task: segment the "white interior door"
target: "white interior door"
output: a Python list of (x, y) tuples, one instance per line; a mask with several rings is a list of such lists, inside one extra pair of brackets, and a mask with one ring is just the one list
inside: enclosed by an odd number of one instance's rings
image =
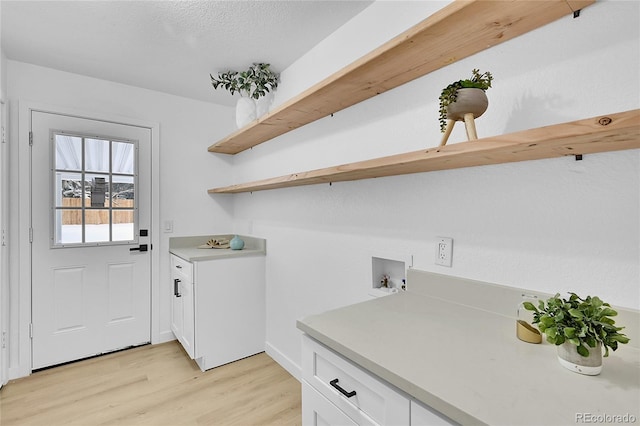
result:
[(33, 145), (31, 149), (32, 247), (32, 368), (37, 369), (123, 348), (150, 342), (151, 288), (150, 253), (144, 249), (150, 249), (151, 129), (31, 110), (31, 126)]

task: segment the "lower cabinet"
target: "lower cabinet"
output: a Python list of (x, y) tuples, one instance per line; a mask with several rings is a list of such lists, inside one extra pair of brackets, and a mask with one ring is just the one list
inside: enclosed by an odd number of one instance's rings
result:
[(309, 425), (320, 426), (327, 425), (342, 425), (357, 426), (358, 424), (350, 418), (342, 411), (321, 394), (307, 382), (303, 380), (302, 385), (302, 398), (303, 402), (302, 419), (302, 425)]
[(182, 345), (189, 356), (193, 359), (195, 356), (195, 348), (194, 339), (195, 331), (194, 300), (193, 267), (191, 263), (172, 255), (171, 258), (171, 278), (173, 289), (173, 293), (171, 311), (171, 329), (175, 336)]
[(304, 425), (449, 425), (456, 423), (437, 412), (420, 404), (409, 396), (371, 373), (365, 370), (306, 335), (303, 335), (302, 366), (302, 420)]
[(202, 371), (265, 351), (265, 256), (244, 256), (195, 262), (190, 262), (171, 254), (171, 278), (172, 294), (171, 327), (174, 334), (189, 356), (194, 359)]

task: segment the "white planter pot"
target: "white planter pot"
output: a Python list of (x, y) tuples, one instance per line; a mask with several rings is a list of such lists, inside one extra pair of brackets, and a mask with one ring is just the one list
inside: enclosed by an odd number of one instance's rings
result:
[(485, 92), (481, 89), (475, 88), (462, 88), (458, 90), (457, 100), (446, 107), (447, 111), (447, 119), (452, 119), (458, 121), (464, 121), (465, 114), (472, 113), (475, 119), (479, 117), (488, 109), (488, 99)]
[(268, 113), (274, 101), (275, 93), (272, 91), (257, 100), (256, 99), (257, 114), (256, 112), (257, 119)]
[(238, 128), (242, 128), (256, 119), (256, 104), (254, 99), (246, 97), (242, 97), (237, 100), (236, 106), (236, 124)]
[(595, 348), (587, 347), (590, 356), (586, 357), (581, 356), (577, 351), (576, 346), (568, 342), (566, 342), (561, 345), (557, 346), (558, 358), (561, 365), (570, 370), (581, 374), (590, 375), (599, 375), (602, 369), (602, 347), (600, 342), (597, 343)]

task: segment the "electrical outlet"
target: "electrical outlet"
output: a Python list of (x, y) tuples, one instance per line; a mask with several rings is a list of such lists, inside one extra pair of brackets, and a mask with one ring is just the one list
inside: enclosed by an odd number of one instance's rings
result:
[(445, 237), (437, 237), (436, 248), (436, 253), (435, 264), (443, 266), (452, 267), (452, 253), (453, 239)]

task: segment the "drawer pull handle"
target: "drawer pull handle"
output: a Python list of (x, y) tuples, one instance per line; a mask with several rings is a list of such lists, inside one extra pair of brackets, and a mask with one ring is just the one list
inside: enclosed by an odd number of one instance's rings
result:
[(179, 289), (178, 288), (181, 281), (180, 279), (174, 279), (174, 295), (175, 297), (179, 297), (183, 296), (179, 293)]
[(176, 265), (177, 270), (178, 269), (182, 269), (182, 266), (180, 265)]
[(350, 398), (356, 395), (356, 391), (355, 390), (348, 392), (340, 386), (338, 384), (339, 379), (337, 378), (330, 381), (330, 385), (336, 389), (345, 396), (345, 397)]

